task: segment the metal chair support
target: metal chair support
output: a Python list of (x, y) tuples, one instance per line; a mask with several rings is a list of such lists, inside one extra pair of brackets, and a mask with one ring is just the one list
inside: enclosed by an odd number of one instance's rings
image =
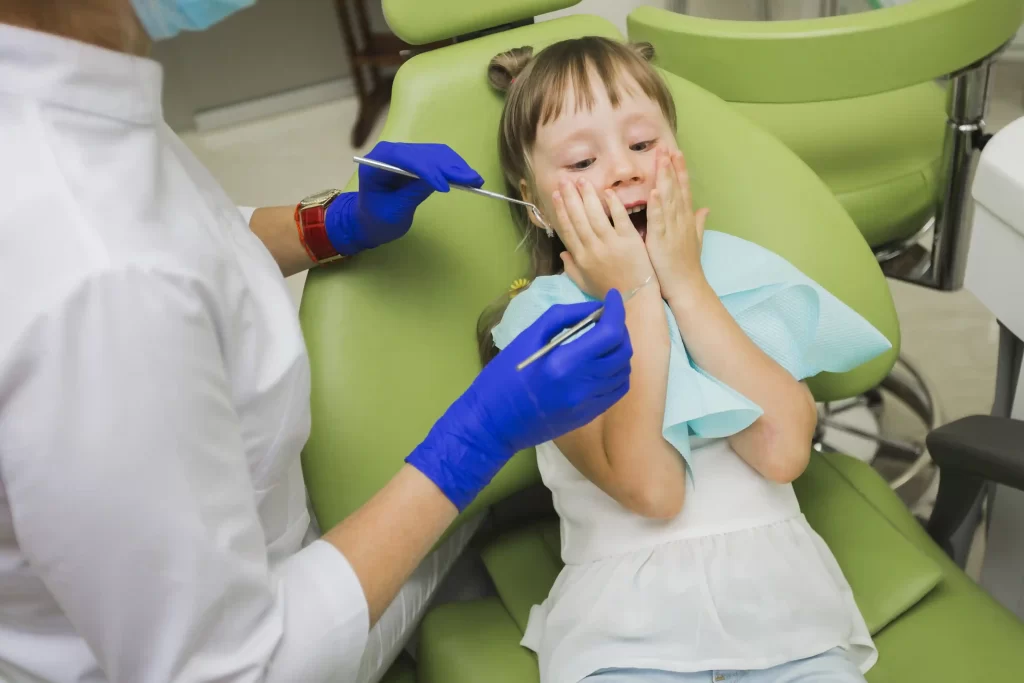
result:
[(973, 204), (970, 192), (978, 157), (988, 138), (984, 130), (991, 85), (991, 69), (998, 55), (1007, 48), (1008, 43), (994, 53), (950, 76), (947, 92), (947, 124), (942, 158), (943, 162), (941, 184), (936, 207), (928, 268), (922, 273), (903, 274), (893, 273), (893, 277), (918, 285), (944, 291), (954, 291), (962, 288), (969, 246)]
[[(992, 54), (948, 76), (946, 109), (947, 122), (943, 149), (940, 186), (933, 218), (917, 233), (908, 239), (876, 248), (876, 257), (888, 277), (940, 291), (955, 291), (963, 287), (973, 214), (971, 186), (980, 153), (990, 136), (984, 131), (991, 86), (991, 69), (1000, 54), (1008, 47), (1008, 43)], [(865, 431), (836, 420), (839, 411), (872, 403), (866, 394), (860, 400), (836, 410), (826, 404), (820, 419), (821, 426), (851, 434), (885, 447), (887, 455), (907, 460), (909, 466), (889, 483), (893, 489), (900, 489), (929, 467), (931, 460), (924, 442), (908, 442)], [(895, 369), (880, 387), (904, 404), (918, 417), (929, 432), (942, 422), (933, 389), (918, 370), (901, 356)], [(835, 14), (835, 3), (822, 0), (822, 14)], [(829, 448), (819, 437), (814, 446), (819, 449)], [(924, 243), (930, 233), (930, 243)]]

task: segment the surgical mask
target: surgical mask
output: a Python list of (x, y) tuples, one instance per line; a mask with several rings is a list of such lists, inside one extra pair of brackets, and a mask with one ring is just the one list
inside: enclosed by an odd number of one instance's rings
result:
[(202, 31), (221, 21), (229, 15), (253, 5), (256, 0), (132, 0), (137, 16), (149, 35), (154, 41), (170, 38), (183, 31)]

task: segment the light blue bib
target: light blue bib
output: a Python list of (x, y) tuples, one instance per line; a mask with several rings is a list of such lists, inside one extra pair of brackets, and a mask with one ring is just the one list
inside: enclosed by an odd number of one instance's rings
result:
[[(720, 232), (705, 231), (701, 259), (706, 278), (730, 314), (757, 345), (799, 381), (823, 372), (846, 372), (891, 349), (891, 343), (865, 319), (781, 257), (754, 243)], [(671, 343), (663, 435), (690, 464), (690, 436), (703, 439), (726, 437), (742, 431), (764, 413), (759, 406), (704, 371), (691, 360), (673, 315), (665, 304)], [(551, 306), (591, 300), (565, 274), (540, 277), (511, 301), (504, 315), (492, 333), (495, 345), (501, 350)]]

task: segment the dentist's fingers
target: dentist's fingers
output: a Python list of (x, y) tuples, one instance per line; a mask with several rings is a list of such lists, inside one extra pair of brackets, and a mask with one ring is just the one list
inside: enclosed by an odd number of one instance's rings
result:
[(605, 200), (610, 211), (614, 228), (619, 235), (627, 237), (636, 232), (636, 229), (630, 219), (627, 211), (616, 193), (610, 189), (605, 191)]
[(584, 179), (580, 182), (581, 188), (581, 194), (588, 221), (595, 235), (600, 239), (605, 240), (613, 234), (613, 227), (608, 218), (603, 205), (595, 189), (591, 183)]
[(466, 185), (479, 188), (484, 184), (484, 179), (479, 173), (467, 165), (453, 163), (439, 169), (443, 176), (451, 183)]
[[(430, 187), (433, 191), (448, 192), (450, 188), (448, 181), (438, 167), (438, 159), (447, 158), (445, 151), (450, 149), (443, 145), (391, 143), (381, 142), (372, 151), (377, 153), (373, 157), (381, 161), (404, 168), (418, 176), (420, 181)], [(399, 184), (417, 183), (416, 180), (391, 174)]]
[(632, 356), (628, 330), (625, 320), (624, 302), (618, 290), (612, 289), (605, 295), (604, 312), (593, 328), (574, 342), (580, 344), (580, 348), (592, 362), (594, 358), (605, 357), (624, 346), (627, 353), (625, 360)]

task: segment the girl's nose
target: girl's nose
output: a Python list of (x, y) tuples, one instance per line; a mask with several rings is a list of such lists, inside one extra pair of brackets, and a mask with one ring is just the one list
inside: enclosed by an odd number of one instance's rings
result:
[(629, 154), (622, 154), (615, 161), (613, 174), (611, 180), (610, 186), (614, 188), (639, 183), (643, 181), (643, 172), (636, 159)]

